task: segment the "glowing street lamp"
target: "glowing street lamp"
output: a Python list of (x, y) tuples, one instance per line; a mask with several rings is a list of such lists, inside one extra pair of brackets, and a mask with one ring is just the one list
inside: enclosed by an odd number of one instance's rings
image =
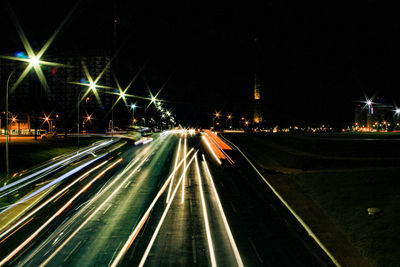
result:
[(227, 117), (226, 122), (226, 128), (228, 128), (228, 124), (227, 126), (228, 120), (229, 120), (233, 117), (229, 114)]
[(136, 106), (136, 104), (132, 104), (131, 106), (132, 112), (132, 122), (134, 126), (135, 121), (134, 117), (134, 113)]
[(220, 116), (219, 112), (216, 112), (215, 116), (213, 116), (213, 130), (215, 127), (215, 118), (219, 118), (219, 114)]

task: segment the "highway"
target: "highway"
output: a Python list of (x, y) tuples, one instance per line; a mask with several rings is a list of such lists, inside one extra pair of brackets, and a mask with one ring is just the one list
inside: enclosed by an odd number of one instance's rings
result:
[[(93, 156), (80, 159), (64, 169), (52, 172), (46, 190), (47, 194), (0, 231), (0, 266), (199, 266), (335, 266), (330, 259), (266, 185), (241, 154), (211, 132), (177, 131), (167, 131), (137, 142), (121, 140), (96, 152)], [(80, 166), (79, 170), (68, 175), (69, 171)], [(64, 179), (56, 180), (64, 175)]]

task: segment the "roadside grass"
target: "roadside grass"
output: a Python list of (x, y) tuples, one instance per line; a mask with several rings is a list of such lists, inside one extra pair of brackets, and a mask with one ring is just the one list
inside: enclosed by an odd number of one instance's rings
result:
[[(27, 169), (61, 155), (73, 152), (77, 150), (77, 140), (74, 138), (62, 138), (55, 140), (26, 140), (19, 142), (11, 142), (9, 147), (10, 151), (10, 174), (11, 176), (17, 173), (20, 173)], [(31, 187), (20, 189), (17, 193), (8, 196), (0, 198), (0, 210), (17, 201), (20, 197), (28, 194), (32, 189)], [(95, 142), (104, 139), (102, 138), (82, 138), (80, 141), (80, 148), (90, 145)], [(0, 171), (0, 181), (6, 176), (5, 169), (5, 165), (6, 164), (1, 164)], [(5, 163), (5, 153), (2, 153), (0, 157), (0, 162)], [(5, 144), (1, 143), (0, 148), (3, 152), (5, 149)]]
[[(285, 181), (294, 182), (301, 193), (311, 198), (314, 202), (346, 236), (353, 246), (357, 248), (370, 264), (376, 266), (396, 266), (400, 261), (400, 200), (400, 175), (400, 159), (380, 160), (367, 158), (373, 158), (396, 157), (396, 153), (400, 147), (400, 140), (386, 140), (388, 134), (370, 134), (364, 141), (365, 134), (353, 134), (349, 135), (341, 134), (311, 135), (275, 134), (223, 134), (230, 140), (237, 145), (268, 173), (278, 174), (278, 178), (274, 177), (274, 182)], [(366, 210), (371, 207), (377, 207), (383, 209), (379, 215), (369, 216)], [(372, 138), (385, 138), (385, 140), (369, 140)], [(290, 179), (278, 179), (285, 176)], [(297, 203), (291, 203), (295, 209)], [(400, 137), (394, 133), (392, 136)], [(353, 157), (358, 159), (348, 159)]]
[[(369, 262), (376, 266), (396, 266), (400, 261), (400, 253), (399, 249), (400, 239), (400, 193), (398, 189), (400, 185), (399, 179), (399, 169), (395, 170), (373, 171), (364, 171), (341, 173), (311, 173), (289, 175), (299, 185), (303, 192), (310, 196), (339, 227), (348, 237), (353, 244)], [(375, 216), (368, 216), (367, 209), (371, 207), (379, 207), (383, 212)]]
[[(74, 138), (61, 138), (56, 140), (28, 140), (21, 142), (11, 142), (9, 145), (9, 157), (10, 175), (24, 170), (63, 154), (70, 153), (77, 150), (77, 140)], [(0, 178), (4, 178), (6, 174), (5, 155), (5, 143), (0, 143), (0, 160)], [(80, 143), (81, 148), (92, 144), (93, 142), (101, 140), (103, 138), (81, 138)]]

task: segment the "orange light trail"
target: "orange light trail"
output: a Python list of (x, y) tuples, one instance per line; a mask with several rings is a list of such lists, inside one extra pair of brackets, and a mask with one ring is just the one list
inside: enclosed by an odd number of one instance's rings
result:
[(205, 133), (217, 144), (220, 149), (227, 150), (232, 150), (232, 148), (228, 145), (220, 138), (209, 130), (204, 130)]

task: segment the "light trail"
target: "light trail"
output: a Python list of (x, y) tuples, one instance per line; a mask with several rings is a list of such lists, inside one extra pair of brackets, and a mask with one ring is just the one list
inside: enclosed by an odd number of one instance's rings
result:
[[(112, 141), (110, 140), (93, 147), (85, 150), (78, 154), (75, 154), (54, 164), (51, 165), (23, 178), (4, 186), (0, 188), (0, 192), (23, 182), (40, 174), (58, 166), (68, 161), (76, 158), (80, 155), (79, 159), (80, 158), (84, 156), (88, 153), (106, 145), (110, 143)], [(38, 179), (31, 181), (31, 183), (37, 180)]]
[[(40, 264), (40, 267), (47, 265), (62, 248), (81, 230), (97, 213), (100, 209), (102, 209), (104, 205), (108, 203), (114, 196), (125, 184), (139, 169), (144, 163), (147, 159), (147, 157), (146, 156), (139, 164), (122, 182), (107, 198), (106, 200), (102, 202), (102, 204), (96, 208), (86, 220), (82, 223), (80, 225), (62, 244), (58, 246), (58, 247), (45, 261)], [(130, 169), (139, 159), (136, 160), (136, 161), (129, 166), (115, 179), (114, 179), (112, 183), (108, 185), (106, 189), (102, 192), (105, 192), (113, 186), (127, 171), (124, 171)]]
[[(118, 254), (110, 266), (113, 267), (117, 266), (120, 261), (136, 238), (138, 234), (142, 228), (148, 217), (151, 211), (158, 200), (165, 190), (171, 180), (177, 169), (175, 169), (167, 179), (146, 211), (132, 233), (130, 235)], [(187, 158), (191, 153), (194, 149), (193, 148), (189, 150), (189, 152), (183, 158)], [(179, 164), (177, 168), (183, 163), (184, 159), (182, 159)]]
[(85, 177), (108, 162), (109, 161), (104, 161), (82, 175), (63, 189), (61, 190), (52, 197), (46, 201), (38, 207), (21, 219), (11, 227), (1, 234), (0, 235), (0, 239), (2, 238), (18, 226), (29, 218), (36, 214), (36, 213), (52, 201), (58, 197), (78, 182), (84, 177)]
[[(181, 202), (183, 205), (184, 201), (184, 194), (185, 184), (185, 180), (186, 176), (184, 171), (184, 173), (182, 185), (182, 195)], [(185, 130), (184, 139), (184, 155), (186, 154), (187, 146), (187, 139), (186, 132)], [(186, 169), (186, 157), (184, 160), (184, 169)]]
[(184, 172), (180, 178), (175, 189), (167, 206), (163, 213), (161, 218), (153, 235), (139, 264), (139, 267), (142, 267), (144, 264), (152, 247), (160, 229), (172, 203), (175, 196), (180, 185), (180, 184), (183, 180), (186, 172), (195, 157), (196, 157), (197, 153), (197, 151), (192, 157), (184, 170)]
[(285, 206), (292, 214), (298, 221), (307, 232), (314, 240), (327, 255), (336, 266), (340, 266), (339, 262), (336, 259), (329, 251), (325, 246), (314, 233), (311, 229), (303, 220), (291, 207), (267, 180), (258, 170), (242, 151), (234, 144), (228, 140), (226, 139), (232, 146), (236, 148), (249, 163), (252, 167), (263, 180), (272, 191), (277, 197)]
[(95, 158), (92, 160), (81, 165), (61, 176), (41, 187), (22, 199), (11, 205), (6, 209), (0, 212), (0, 214), (22, 203), (35, 196), (54, 185), (55, 184), (60, 182), (65, 179), (81, 170), (99, 159), (103, 157), (108, 154), (105, 154), (100, 157)]
[(212, 176), (210, 172), (205, 158), (203, 154), (202, 153), (203, 163), (204, 167), (211, 183), (212, 187), (217, 203), (223, 222), (230, 242), (233, 251), (236, 259), (236, 261), (239, 267), (243, 267), (244, 266), (239, 252), (235, 242), (232, 234), (227, 220), (218, 194), (215, 187)]
[(85, 186), (75, 195), (60, 209), (40, 227), (28, 238), (21, 244), (15, 249), (6, 257), (0, 262), (0, 266), (2, 266), (7, 262), (14, 256), (30, 242), (49, 224), (66, 209), (71, 205), (76, 198), (77, 198), (85, 191), (96, 181), (105, 174), (105, 173), (123, 160), (121, 157), (120, 159), (116, 161), (105, 169), (92, 180)]
[(199, 183), (199, 188), (201, 197), (201, 201), (203, 210), (203, 214), (206, 231), (207, 238), (209, 251), (210, 255), (211, 263), (212, 267), (217, 266), (216, 261), (212, 238), (209, 224), (207, 210), (206, 206), (202, 187), (202, 183), (200, 171), (197, 158), (197, 154), (195, 160), (197, 174)]
[(221, 165), (222, 163), (219, 158), (214, 151), (211, 146), (209, 142), (205, 136), (203, 135), (202, 134), (202, 139), (204, 140), (208, 147), (210, 151), (218, 163), (219, 164)]
[(220, 138), (215, 134), (209, 130), (204, 130), (204, 131), (217, 145), (221, 150), (231, 150), (233, 149)]
[[(177, 163), (179, 159), (179, 156), (181, 144), (181, 138), (180, 138), (175, 160), (174, 170), (176, 170), (177, 166)], [(168, 192), (167, 197), (166, 203), (168, 203), (171, 191), (171, 190), (173, 183), (175, 175), (175, 171), (172, 177)]]

